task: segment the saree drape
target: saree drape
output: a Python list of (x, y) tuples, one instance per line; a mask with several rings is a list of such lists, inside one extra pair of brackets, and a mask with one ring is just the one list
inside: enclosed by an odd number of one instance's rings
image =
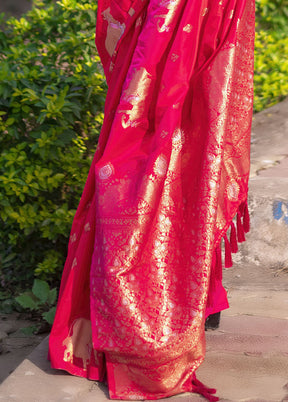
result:
[(205, 351), (204, 325), (206, 316), (228, 307), (226, 293), (222, 285), (221, 238), (225, 244), (225, 266), (232, 266), (231, 253), (237, 251), (237, 241), (243, 241), (249, 225), (247, 206), (250, 140), (253, 92), (254, 0), (98, 0), (96, 42), (109, 86), (105, 108), (105, 118), (98, 145), (81, 200), (73, 222), (56, 315), (49, 342), (49, 351), (52, 367), (63, 369), (73, 374), (102, 381), (107, 377), (111, 399), (157, 399), (188, 391), (200, 392), (213, 401), (213, 391), (205, 388), (195, 379), (195, 372), (204, 359)]

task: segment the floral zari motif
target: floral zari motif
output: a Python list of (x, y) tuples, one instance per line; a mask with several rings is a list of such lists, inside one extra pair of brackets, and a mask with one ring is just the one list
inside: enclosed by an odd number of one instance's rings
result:
[(63, 369), (73, 374), (102, 381), (107, 374), (110, 398), (131, 400), (157, 399), (189, 391), (201, 393), (211, 400), (217, 400), (195, 380), (195, 372), (204, 359), (205, 351), (204, 323), (206, 315), (228, 307), (226, 293), (221, 282), (221, 238), (230, 246), (226, 233), (231, 225), (231, 249), (236, 250), (237, 243), (233, 219), (238, 211), (237, 226), (238, 241), (242, 241), (247, 220), (246, 206), (249, 171), (249, 144), (252, 112), (253, 74), (254, 0), (192, 0), (124, 0), (120, 1), (100, 0), (98, 4), (97, 44), (109, 85), (105, 110), (105, 119), (97, 149), (73, 224), (55, 321), (50, 338), (50, 358), (53, 367)]

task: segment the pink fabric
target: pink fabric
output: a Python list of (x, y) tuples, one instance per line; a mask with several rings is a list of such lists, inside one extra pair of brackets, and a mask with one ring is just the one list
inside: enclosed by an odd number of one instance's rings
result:
[(238, 241), (243, 241), (247, 223), (246, 205), (249, 173), (249, 151), (252, 108), (254, 5), (253, 0), (161, 0), (112, 1), (102, 0), (99, 4), (96, 40), (109, 87), (105, 109), (105, 118), (99, 144), (73, 224), (55, 321), (50, 336), (50, 356), (52, 367), (64, 369), (73, 374), (102, 381), (107, 373), (110, 398), (115, 399), (157, 399), (188, 391), (201, 393), (209, 400), (218, 400), (212, 395), (215, 390), (206, 388), (195, 378), (195, 372), (204, 359), (205, 351), (204, 316), (228, 307), (226, 293), (222, 285), (221, 238), (226, 240), (226, 265), (231, 265), (231, 252), (235, 250), (235, 228), (232, 224), (231, 240), (225, 237), (234, 216), (238, 213), (237, 229)]

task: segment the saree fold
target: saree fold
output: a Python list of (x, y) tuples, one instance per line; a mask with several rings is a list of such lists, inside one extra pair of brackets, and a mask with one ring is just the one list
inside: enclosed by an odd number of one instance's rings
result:
[[(52, 367), (66, 370), (72, 374), (102, 381), (107, 378), (111, 399), (157, 399), (185, 392), (199, 392), (211, 401), (218, 399), (196, 379), (195, 373), (205, 356), (204, 317), (228, 307), (226, 292), (222, 285), (221, 238), (225, 244), (225, 266), (232, 266), (231, 252), (237, 252), (237, 242), (244, 240), (249, 227), (247, 201), (253, 86), (254, 0), (127, 0), (123, 1), (99, 0), (98, 6), (96, 41), (109, 86), (105, 108), (105, 118), (98, 145), (80, 203), (73, 222), (56, 315), (49, 342), (49, 353)], [(237, 231), (232, 221), (237, 214)]]

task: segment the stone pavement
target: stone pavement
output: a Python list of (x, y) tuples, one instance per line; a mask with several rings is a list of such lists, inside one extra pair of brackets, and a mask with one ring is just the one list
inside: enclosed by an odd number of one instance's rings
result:
[(248, 260), (252, 263), (257, 265), (262, 264), (274, 267), (283, 268), (288, 266), (288, 174), (288, 97), (285, 101), (255, 116), (252, 132), (251, 167), (250, 192), (249, 199), (249, 208), (251, 215), (251, 230), (248, 241), (241, 247), (241, 252), (238, 258), (245, 257), (244, 260)]
[[(251, 283), (251, 287), (237, 287), (230, 289), (229, 295), (231, 307), (223, 316), (219, 330), (207, 332), (207, 355), (205, 361), (198, 371), (198, 378), (209, 385), (217, 388), (221, 401), (272, 402), (288, 401), (288, 290), (278, 290), (262, 289), (258, 284), (255, 290)], [(7, 402), (59, 402), (63, 401), (80, 402), (104, 402), (109, 400), (106, 387), (93, 382), (50, 369), (47, 359), (47, 338), (33, 352), (3, 383), (0, 388), (0, 401)], [(169, 398), (167, 402), (196, 402), (205, 401), (202, 397), (192, 394), (185, 394)]]
[[(207, 332), (207, 355), (205, 361), (198, 371), (198, 378), (206, 384), (218, 388), (218, 394), (222, 402), (281, 402), (288, 401), (288, 173), (288, 99), (282, 103), (259, 114), (254, 119), (252, 139), (252, 164), (250, 186), (249, 208), (251, 212), (251, 231), (247, 238), (247, 242), (241, 245), (239, 256), (234, 257), (235, 267), (224, 271), (224, 283), (228, 291), (230, 309), (224, 312), (219, 330)], [(50, 369), (47, 359), (47, 338), (32, 353), (0, 386), (0, 402), (58, 402), (62, 401), (83, 402), (103, 402), (109, 400), (106, 387), (85, 379), (73, 377), (65, 373)], [(192, 394), (184, 394), (164, 400), (174, 402), (196, 402), (205, 401), (202, 397)]]

